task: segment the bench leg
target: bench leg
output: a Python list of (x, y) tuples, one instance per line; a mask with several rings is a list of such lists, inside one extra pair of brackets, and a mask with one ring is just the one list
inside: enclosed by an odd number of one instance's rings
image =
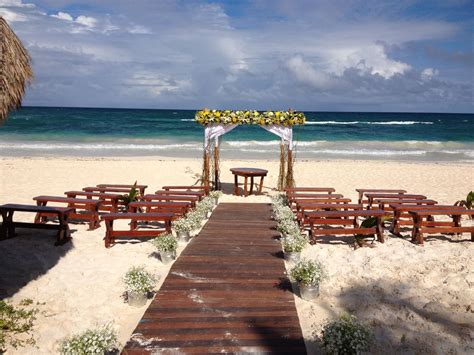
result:
[(105, 243), (105, 247), (107, 248), (111, 247), (111, 245), (113, 242), (113, 220), (107, 220), (105, 221), (106, 231), (105, 237), (104, 239)]
[(412, 233), (412, 240), (413, 242), (417, 242), (419, 245), (423, 245), (424, 244), (423, 235), (420, 231), (420, 230), (422, 226), (422, 217), (414, 217), (414, 227)]
[(263, 185), (264, 177), (262, 176), (260, 180), (259, 190), (259, 194), (262, 194)]
[(247, 197), (248, 193), (247, 186), (248, 178), (246, 175), (244, 178), (244, 197)]
[(68, 215), (66, 215), (62, 213), (61, 212), (58, 216), (59, 222), (59, 228), (57, 236), (57, 240), (55, 244), (56, 246), (65, 244), (65, 243), (71, 239), (69, 226), (68, 221)]
[(15, 227), (13, 223), (13, 217), (14, 211), (2, 211), (2, 224), (0, 228), (0, 239), (4, 239), (11, 238), (15, 236)]
[(236, 175), (234, 175), (234, 195), (239, 196), (238, 183), (238, 176)]
[(384, 239), (383, 228), (382, 219), (379, 215), (377, 218), (376, 216), (376, 228), (377, 240), (382, 243), (384, 243)]
[(249, 194), (251, 195), (253, 192), (254, 178), (255, 177), (251, 176), (250, 181), (250, 190)]

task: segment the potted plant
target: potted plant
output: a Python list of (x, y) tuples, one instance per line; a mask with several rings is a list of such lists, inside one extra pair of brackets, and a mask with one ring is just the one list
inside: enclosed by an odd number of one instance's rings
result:
[(140, 307), (145, 305), (147, 299), (148, 293), (152, 291), (156, 284), (156, 280), (154, 276), (146, 271), (143, 266), (134, 266), (129, 269), (125, 275), (123, 279), (126, 287), (128, 304), (135, 307)]
[(157, 248), (160, 253), (160, 257), (163, 264), (168, 264), (172, 262), (176, 258), (177, 240), (172, 234), (164, 234), (159, 236), (152, 240), (153, 245)]
[(100, 326), (95, 329), (88, 329), (83, 332), (64, 339), (59, 343), (59, 353), (63, 355), (78, 354), (117, 354), (120, 347), (118, 339), (117, 332), (113, 330), (111, 324)]
[(191, 232), (194, 228), (195, 224), (188, 218), (183, 217), (173, 222), (172, 227), (175, 232), (176, 232), (178, 240), (181, 243), (185, 243), (189, 241)]
[(285, 260), (291, 263), (295, 263), (299, 261), (301, 252), (307, 244), (307, 240), (303, 235), (297, 234), (298, 235), (293, 235), (282, 238), (281, 241)]
[(210, 198), (207, 197), (203, 199), (197, 204), (196, 210), (200, 211), (205, 217), (209, 218), (214, 207), (214, 200)]
[(295, 221), (291, 219), (284, 219), (280, 221), (279, 221), (276, 228), (283, 236), (295, 235), (300, 233), (300, 229), (296, 221)]
[(325, 271), (323, 267), (319, 262), (315, 261), (305, 260), (300, 260), (290, 271), (290, 275), (291, 279), (297, 283), (300, 291), (301, 298), (307, 301), (311, 301), (319, 296), (319, 286), (320, 282), (324, 279), (325, 275)]
[(343, 313), (339, 317), (339, 318), (328, 323), (324, 327), (322, 333), (322, 341), (324, 350), (329, 354), (361, 354), (369, 352), (371, 343), (373, 339), (373, 332), (370, 326), (359, 321), (355, 316)]
[(137, 181), (135, 181), (134, 185), (133, 185), (128, 194), (125, 194), (118, 198), (123, 204), (122, 210), (126, 212), (128, 210), (128, 206), (131, 202), (135, 202), (140, 200), (141, 198), (139, 191), (136, 186), (137, 186)]

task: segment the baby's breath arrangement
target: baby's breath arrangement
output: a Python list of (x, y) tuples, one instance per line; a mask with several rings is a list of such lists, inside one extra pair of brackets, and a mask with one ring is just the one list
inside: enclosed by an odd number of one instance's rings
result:
[(222, 194), (222, 192), (217, 190), (213, 191), (211, 191), (208, 196), (216, 200), (217, 201), (221, 198)]
[(176, 238), (171, 234), (165, 234), (158, 236), (150, 242), (161, 252), (172, 252), (176, 251), (178, 243)]
[(206, 197), (199, 201), (196, 206), (196, 210), (201, 211), (205, 214), (208, 212), (212, 211), (212, 210), (214, 207), (214, 201), (213, 199), (209, 197)]
[(292, 235), (296, 235), (300, 233), (300, 228), (296, 221), (292, 220), (285, 219), (278, 222), (276, 229), (285, 236)]
[(100, 326), (94, 329), (89, 329), (81, 333), (65, 339), (60, 343), (59, 350), (60, 354), (69, 355), (78, 355), (101, 354), (108, 352), (118, 351), (119, 346), (117, 335), (110, 324)]
[(304, 259), (297, 263), (290, 271), (290, 276), (292, 280), (301, 284), (305, 286), (316, 286), (325, 278), (326, 274), (322, 264), (316, 261), (306, 260)]
[(277, 221), (290, 220), (294, 220), (295, 216), (293, 212), (290, 207), (286, 206), (277, 206), (279, 207), (274, 207), (273, 212), (273, 218)]
[(201, 226), (201, 222), (203, 221), (206, 216), (205, 215), (202, 211), (196, 209), (187, 213), (186, 218), (192, 223), (193, 227), (192, 229), (197, 229)]
[(272, 197), (272, 204), (273, 208), (278, 207), (288, 206), (288, 200), (286, 195), (281, 193)]
[(172, 223), (172, 227), (176, 232), (177, 233), (188, 233), (195, 229), (195, 224), (191, 219), (184, 217), (182, 217)]
[(126, 287), (127, 292), (142, 293), (146, 293), (152, 291), (156, 284), (156, 280), (154, 276), (146, 271), (143, 266), (133, 266), (128, 270), (123, 279)]
[(306, 238), (302, 235), (298, 235), (294, 236), (288, 236), (281, 239), (282, 246), (284, 252), (289, 253), (297, 252), (301, 252), (307, 244), (307, 242)]
[(355, 316), (344, 313), (340, 315), (338, 319), (332, 321), (325, 325), (323, 329), (323, 334), (322, 338), (324, 350), (329, 354), (360, 354), (369, 351), (370, 345), (373, 338), (373, 333), (370, 326), (359, 321)]

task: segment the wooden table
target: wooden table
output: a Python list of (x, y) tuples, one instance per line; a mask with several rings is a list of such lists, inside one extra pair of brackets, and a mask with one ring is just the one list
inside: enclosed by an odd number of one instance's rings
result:
[[(41, 206), (18, 204), (7, 204), (0, 206), (0, 213), (2, 216), (3, 222), (0, 228), (0, 239), (5, 238), (11, 238), (15, 236), (15, 227), (24, 228), (51, 229), (57, 230), (57, 240), (55, 245), (62, 245), (71, 239), (68, 221), (69, 214), (75, 210), (72, 208), (61, 208), (57, 207)], [(24, 222), (14, 222), (13, 219), (14, 212), (25, 212), (56, 214), (59, 224), (30, 223)]]
[[(261, 177), (260, 181), (258, 193), (261, 194), (262, 192), (264, 177), (267, 175), (268, 171), (264, 169), (252, 168), (231, 168), (230, 170), (234, 176), (234, 195), (239, 196), (238, 181), (238, 176), (244, 176), (244, 196), (247, 196), (253, 192), (254, 177)], [(247, 183), (250, 176), (250, 191), (248, 194)]]

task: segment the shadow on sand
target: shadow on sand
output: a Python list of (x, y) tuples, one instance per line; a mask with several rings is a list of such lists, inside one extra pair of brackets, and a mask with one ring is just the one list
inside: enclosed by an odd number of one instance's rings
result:
[(54, 246), (56, 239), (56, 231), (42, 231), (18, 228), (16, 237), (0, 241), (0, 299), (12, 296), (31, 281), (36, 279), (47, 272), (58, 263), (58, 262), (73, 246), (72, 242), (68, 242), (61, 246)]

